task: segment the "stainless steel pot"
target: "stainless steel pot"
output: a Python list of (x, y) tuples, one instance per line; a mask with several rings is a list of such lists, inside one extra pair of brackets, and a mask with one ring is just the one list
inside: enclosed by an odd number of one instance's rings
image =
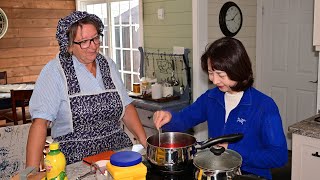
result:
[(187, 167), (192, 164), (192, 161), (196, 154), (198, 149), (204, 149), (220, 143), (229, 142), (235, 142), (243, 138), (243, 134), (234, 134), (210, 139), (202, 143), (197, 143), (196, 138), (191, 135), (185, 133), (175, 132), (160, 133), (160, 140), (161, 144), (159, 146), (159, 134), (153, 135), (147, 138), (147, 151), (146, 153), (148, 161), (154, 166), (160, 170), (170, 172), (182, 171)]
[(222, 147), (211, 147), (213, 148), (203, 150), (197, 153), (193, 161), (194, 166), (196, 167), (195, 176), (198, 180), (230, 180), (237, 176), (237, 175), (241, 175), (240, 167), (242, 163), (242, 158), (240, 154), (235, 151), (228, 149), (226, 150)]
[(222, 147), (214, 146), (209, 149), (202, 150), (196, 154), (194, 158), (193, 163), (196, 169), (194, 178), (197, 180), (265, 180), (265, 179), (252, 174), (246, 175), (242, 175), (240, 169), (242, 162), (242, 158), (240, 154), (235, 151), (228, 149)]

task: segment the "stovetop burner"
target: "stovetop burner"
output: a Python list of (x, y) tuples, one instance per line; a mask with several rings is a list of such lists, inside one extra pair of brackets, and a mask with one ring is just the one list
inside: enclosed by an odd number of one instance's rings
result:
[(180, 171), (167, 171), (161, 170), (152, 165), (148, 162), (144, 162), (144, 163), (147, 167), (148, 168), (147, 175), (146, 179), (149, 180), (194, 180), (193, 175), (194, 177), (194, 168), (193, 163), (184, 170)]

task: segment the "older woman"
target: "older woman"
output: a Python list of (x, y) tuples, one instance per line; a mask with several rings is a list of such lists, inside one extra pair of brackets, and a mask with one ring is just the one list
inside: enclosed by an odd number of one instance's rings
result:
[(51, 124), (51, 134), (54, 140), (60, 143), (61, 150), (66, 156), (67, 164), (82, 160), (84, 157), (108, 150), (116, 150), (131, 146), (133, 145), (128, 136), (123, 130), (120, 125), (121, 118), (128, 128), (138, 139), (142, 145), (146, 146), (146, 135), (135, 108), (131, 103), (132, 99), (128, 96), (120, 78), (114, 62), (109, 58), (105, 57), (99, 53), (100, 40), (104, 27), (100, 19), (96, 16), (85, 12), (75, 11), (58, 22), (56, 37), (59, 43), (60, 51), (58, 55), (44, 67), (36, 83), (30, 103), (30, 110), (33, 120), (28, 139), (27, 150), (27, 166), (39, 167), (43, 149), (45, 143), (47, 127)]

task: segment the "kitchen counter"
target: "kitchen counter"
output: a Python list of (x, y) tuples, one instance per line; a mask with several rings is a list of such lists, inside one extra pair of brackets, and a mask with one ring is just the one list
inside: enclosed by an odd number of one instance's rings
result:
[(292, 132), (292, 165), (291, 176), (292, 180), (314, 180), (319, 179), (320, 171), (318, 171), (320, 146), (320, 122), (315, 121), (320, 115), (318, 114), (292, 125), (288, 129), (291, 134)]
[[(165, 174), (167, 173), (152, 170), (152, 168), (148, 162), (147, 161), (143, 161), (143, 163), (147, 166), (148, 170), (146, 177), (146, 180), (166, 180), (170, 179), (171, 180), (180, 179), (189, 180), (193, 180), (193, 170), (189, 171), (184, 174)], [(85, 174), (88, 172), (90, 172), (90, 167), (82, 162), (83, 161), (81, 161), (73, 164), (71, 164), (66, 167), (66, 171), (68, 179), (71, 180), (75, 180), (80, 176)], [(96, 175), (94, 174), (90, 174), (92, 175), (87, 176), (81, 180), (92, 180), (96, 179)]]
[(181, 108), (186, 106), (189, 105), (189, 100), (180, 98), (180, 99), (167, 102), (157, 102), (148, 100), (132, 98), (134, 99), (133, 103), (135, 106), (135, 107), (143, 109), (150, 111), (156, 111), (160, 110), (169, 109), (174, 111), (176, 110), (180, 110)]
[[(78, 177), (87, 173), (88, 172), (90, 172), (90, 166), (89, 166), (85, 164), (81, 161), (80, 161), (73, 164), (71, 164), (66, 167), (66, 171), (68, 179), (70, 180), (74, 180)], [(95, 174), (93, 174), (88, 176), (84, 178), (82, 179), (84, 180), (89, 180), (96, 179)]]
[(288, 127), (289, 134), (290, 133), (292, 133), (300, 135), (309, 137), (314, 138), (320, 139), (320, 122), (315, 121), (315, 118), (320, 117), (319, 113), (318, 115), (316, 115), (301, 121)]

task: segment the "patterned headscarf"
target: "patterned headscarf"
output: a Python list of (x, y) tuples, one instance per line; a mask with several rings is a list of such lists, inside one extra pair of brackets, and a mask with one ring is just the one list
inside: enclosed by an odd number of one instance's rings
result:
[(59, 44), (60, 48), (60, 52), (64, 53), (68, 53), (69, 38), (67, 34), (67, 33), (69, 29), (72, 25), (73, 24), (86, 17), (91, 17), (93, 20), (98, 22), (99, 26), (99, 33), (101, 34), (104, 28), (104, 26), (100, 18), (97, 16), (93, 14), (90, 14), (84, 11), (74, 11), (69, 15), (64, 18), (60, 19), (58, 23), (56, 35), (56, 38)]

